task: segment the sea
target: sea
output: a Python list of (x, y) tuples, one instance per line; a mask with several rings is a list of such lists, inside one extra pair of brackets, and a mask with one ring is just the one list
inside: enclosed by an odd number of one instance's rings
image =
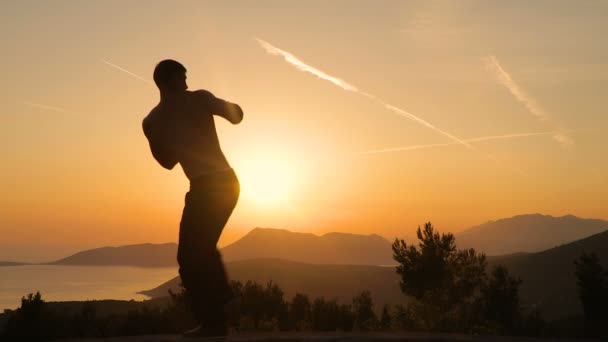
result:
[(8, 266), (0, 267), (0, 314), (5, 309), (15, 309), (20, 306), (21, 298), (30, 293), (40, 292), (43, 300), (48, 301), (77, 301), (110, 299), (129, 300), (133, 299), (139, 301), (149, 298), (136, 292), (154, 288), (178, 275), (177, 267), (153, 268), (143, 268), (124, 266), (76, 266), (54, 265), (24, 265), (22, 266)]

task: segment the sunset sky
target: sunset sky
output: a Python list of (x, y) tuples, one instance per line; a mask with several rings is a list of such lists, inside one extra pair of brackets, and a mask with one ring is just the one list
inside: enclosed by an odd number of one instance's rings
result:
[(179, 166), (170, 172), (160, 167), (152, 157), (140, 121), (159, 100), (158, 92), (152, 81), (153, 66), (162, 59), (173, 58), (187, 66), (190, 89), (208, 89), (217, 96), (241, 104), (246, 116), (239, 126), (216, 117), (222, 149), (242, 182), (241, 198), (219, 244), (228, 244), (255, 227), (271, 227), (318, 234), (334, 231), (381, 235), (390, 239), (410, 234), (418, 225), (431, 220), (440, 231), (458, 231), (487, 221), (531, 212), (608, 219), (607, 99), (608, 95), (608, 1), (553, 1), (174, 1), (3, 1), (0, 5), (1, 70), (0, 149), (0, 260), (45, 261), (85, 248), (136, 243), (177, 241), (178, 227), (188, 182)]

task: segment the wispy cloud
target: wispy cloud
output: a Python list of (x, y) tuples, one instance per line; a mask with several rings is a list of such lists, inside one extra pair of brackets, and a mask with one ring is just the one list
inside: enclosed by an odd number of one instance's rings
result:
[(488, 57), (484, 57), (483, 60), (487, 68), (495, 74), (499, 82), (505, 86), (517, 100), (523, 104), (527, 109), (541, 121), (545, 121), (549, 120), (548, 114), (540, 107), (535, 99), (527, 95), (503, 68), (495, 56), (490, 56)]
[(27, 102), (22, 102), (22, 104), (31, 107), (41, 109), (48, 110), (60, 113), (69, 114), (77, 114), (76, 112), (66, 109), (59, 107), (38, 103), (29, 102), (25, 101)]
[(354, 86), (341, 79), (332, 76), (303, 62), (298, 58), (292, 54), (276, 47), (269, 43), (263, 40), (256, 38), (257, 42), (270, 54), (279, 56), (283, 57), (285, 61), (294, 66), (298, 69), (312, 74), (320, 78), (328, 81), (344, 89), (345, 90), (360, 93), (362, 92)]
[[(458, 144), (460, 144), (472, 150), (480, 152), (479, 150), (467, 142), (437, 127), (425, 120), (409, 112), (391, 104), (374, 95), (370, 94), (339, 78), (330, 75), (314, 67), (307, 64), (294, 55), (279, 48), (261, 39), (256, 39), (259, 44), (270, 54), (280, 56), (288, 63), (294, 66), (299, 70), (310, 73), (322, 79), (330, 82), (345, 90), (357, 93), (370, 99), (376, 102), (392, 112), (416, 122), (441, 134)], [(489, 158), (496, 161), (495, 157), (483, 153)]]
[(118, 70), (128, 74), (135, 78), (136, 78), (150, 85), (154, 85), (152, 82), (122, 67), (115, 64), (104, 59), (100, 59), (100, 63), (101, 62)]
[[(492, 56), (483, 57), (482, 60), (488, 70), (494, 74), (499, 82), (508, 89), (515, 99), (523, 104), (529, 112), (535, 116), (540, 122), (549, 123), (555, 127), (556, 126), (549, 115), (540, 105), (536, 100), (528, 94), (515, 82), (507, 71), (501, 65), (496, 56), (490, 55)], [(552, 137), (563, 145), (572, 145), (574, 141), (561, 130)]]
[[(549, 132), (521, 133), (500, 135), (472, 138), (463, 140), (469, 143), (473, 143), (487, 141), (509, 139), (524, 137), (538, 136), (545, 135), (554, 135), (560, 133), (556, 131), (547, 131)], [(455, 141), (451, 143), (428, 144), (422, 145), (411, 145), (407, 146), (390, 148), (371, 150), (360, 152), (360, 154), (373, 154), (393, 152), (408, 151), (428, 148), (458, 145)]]

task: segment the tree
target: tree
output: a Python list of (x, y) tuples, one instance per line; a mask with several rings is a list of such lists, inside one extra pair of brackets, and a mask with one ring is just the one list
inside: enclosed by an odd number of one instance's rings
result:
[(519, 287), (521, 283), (520, 279), (510, 276), (506, 267), (501, 265), (493, 268), (491, 275), (486, 283), (482, 286), (479, 301), (481, 308), (482, 317), (495, 327), (498, 331), (504, 333), (513, 331), (519, 323), (521, 319), (521, 310), (519, 300)]
[(608, 307), (608, 274), (601, 265), (596, 254), (589, 254), (583, 253), (578, 260), (575, 260), (575, 273), (577, 280), (578, 292), (581, 303), (583, 307), (586, 318), (590, 320), (599, 320), (608, 318), (608, 310), (605, 309)]
[(311, 311), (311, 304), (308, 296), (300, 293), (296, 293), (289, 305), (289, 314), (290, 328), (298, 330), (306, 330), (307, 326), (307, 322), (310, 323)]
[(21, 307), (16, 310), (11, 316), (8, 321), (4, 333), (9, 337), (19, 337), (19, 339), (32, 340), (44, 340), (55, 336), (56, 319), (48, 309), (46, 303), (42, 298), (40, 292), (36, 292), (36, 294), (30, 293), (26, 296), (22, 297), (21, 302)]
[(277, 284), (271, 281), (267, 283), (265, 287), (255, 282), (248, 281), (241, 287), (241, 314), (249, 317), (253, 320), (253, 324), (255, 328), (261, 327), (259, 323), (263, 323), (265, 329), (269, 329), (269, 322), (275, 319), (276, 324), (273, 328), (285, 327), (287, 323), (287, 304), (283, 298), (284, 294)]
[(608, 272), (602, 266), (597, 255), (583, 253), (578, 260), (574, 260), (575, 266), (575, 275), (577, 279), (578, 292), (585, 316), (585, 334), (591, 337), (608, 337), (605, 327), (608, 323), (608, 286)]
[(440, 312), (448, 313), (461, 304), (472, 302), (472, 297), (480, 288), (486, 275), (485, 270), (486, 262), (485, 255), (476, 253), (474, 249), (457, 250), (453, 234), (441, 234), (435, 231), (432, 224), (429, 222), (424, 225), (424, 230), (418, 226), (417, 235), (419, 242), (418, 247), (408, 244), (403, 240), (396, 239), (392, 245), (393, 257), (399, 264), (396, 269), (401, 278), (400, 285), (402, 292), (422, 302), (433, 306)]
[(339, 310), (339, 306), (336, 300), (327, 300), (322, 297), (317, 297), (313, 302), (311, 312), (311, 316), (312, 326), (314, 330), (323, 331), (331, 331), (336, 330), (338, 325), (337, 318)]
[(364, 331), (369, 330), (374, 330), (377, 325), (377, 318), (375, 313), (373, 309), (373, 302), (370, 291), (365, 290), (359, 295), (353, 298), (353, 304), (352, 306), (355, 319), (355, 323), (358, 328)]
[(380, 328), (383, 330), (387, 330), (391, 328), (392, 322), (392, 318), (390, 312), (390, 307), (388, 304), (384, 304), (380, 320)]

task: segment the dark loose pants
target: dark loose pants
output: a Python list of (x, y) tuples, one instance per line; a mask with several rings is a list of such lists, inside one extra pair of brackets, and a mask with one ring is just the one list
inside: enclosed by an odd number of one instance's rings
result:
[(221, 256), (216, 245), (224, 227), (237, 203), (240, 191), (239, 182), (233, 170), (229, 170), (205, 175), (191, 181), (190, 190), (185, 197), (185, 205), (180, 224), (178, 253), (179, 273), (195, 318), (201, 323), (212, 327), (224, 324), (223, 305), (233, 297)]

